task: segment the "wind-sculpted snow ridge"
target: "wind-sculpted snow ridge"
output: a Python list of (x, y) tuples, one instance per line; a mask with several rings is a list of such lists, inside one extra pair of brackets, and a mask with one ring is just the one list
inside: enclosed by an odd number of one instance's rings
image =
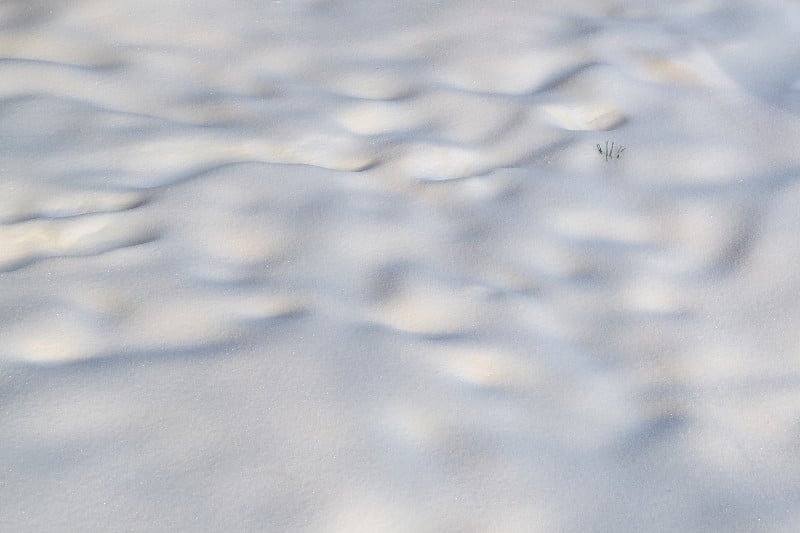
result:
[(800, 516), (798, 437), (800, 204), (800, 57), (791, 50), (800, 20), (796, 2), (591, 2), (381, 2), (305, 0), (222, 2), (86, 2), (9, 1), (0, 8), (0, 531), (373, 531), (792, 531)]

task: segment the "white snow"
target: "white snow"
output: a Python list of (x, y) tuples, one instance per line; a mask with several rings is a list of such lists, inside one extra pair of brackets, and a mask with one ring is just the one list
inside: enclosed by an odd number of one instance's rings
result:
[[(0, 3), (0, 532), (488, 532), (795, 531), (800, 519), (800, 211), (800, 2), (784, 0), (601, 0), (531, 1), (241, 0), (9, 1)], [(609, 141), (626, 150), (608, 162), (595, 148)]]

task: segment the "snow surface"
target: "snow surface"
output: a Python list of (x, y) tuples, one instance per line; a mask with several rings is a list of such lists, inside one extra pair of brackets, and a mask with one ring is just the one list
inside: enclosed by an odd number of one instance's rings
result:
[[(566, 1), (211, 0), (49, 1), (5, 0), (0, 12), (0, 532), (485, 532), (798, 531), (800, 502), (800, 4), (796, 0)], [(596, 149), (608, 140), (627, 149), (609, 162)]]

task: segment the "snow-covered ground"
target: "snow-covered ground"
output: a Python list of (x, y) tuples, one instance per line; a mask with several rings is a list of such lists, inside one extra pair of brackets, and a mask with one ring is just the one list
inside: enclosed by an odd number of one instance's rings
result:
[[(788, 0), (605, 1), (173, 0), (0, 1), (0, 532), (487, 532), (798, 531), (800, 505), (800, 2)], [(626, 150), (609, 160), (597, 151), (609, 142)]]

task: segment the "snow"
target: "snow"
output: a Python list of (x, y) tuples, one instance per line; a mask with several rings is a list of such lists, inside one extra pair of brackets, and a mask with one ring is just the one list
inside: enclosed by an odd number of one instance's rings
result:
[[(794, 531), (800, 518), (800, 303), (800, 150), (800, 52), (800, 3), (774, 0), (594, 1), (391, 2), (380, 0), (29, 2), (11, 0), (0, 9), (0, 532), (222, 531), (375, 532)], [(625, 147), (619, 158), (606, 159), (595, 146)]]

